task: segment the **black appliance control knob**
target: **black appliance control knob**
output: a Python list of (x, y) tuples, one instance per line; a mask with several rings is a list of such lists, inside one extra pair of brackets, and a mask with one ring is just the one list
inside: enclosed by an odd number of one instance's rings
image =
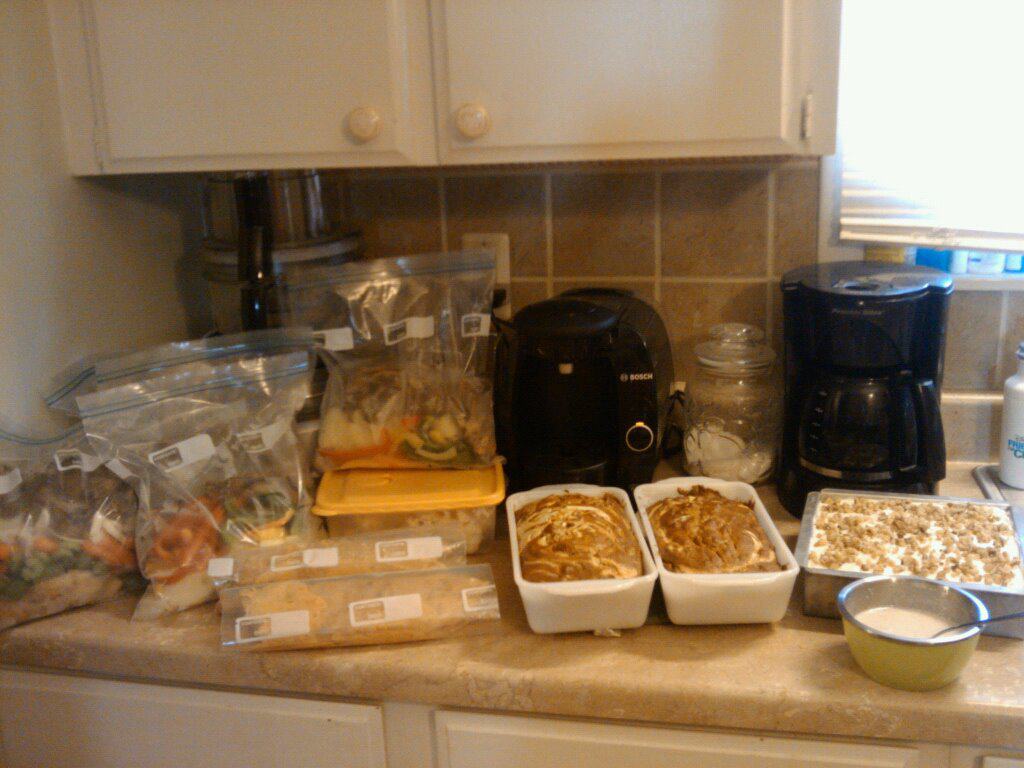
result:
[(637, 422), (627, 430), (625, 437), (625, 441), (628, 448), (632, 451), (637, 453), (641, 453), (651, 448), (655, 440), (654, 432), (649, 426), (642, 422)]

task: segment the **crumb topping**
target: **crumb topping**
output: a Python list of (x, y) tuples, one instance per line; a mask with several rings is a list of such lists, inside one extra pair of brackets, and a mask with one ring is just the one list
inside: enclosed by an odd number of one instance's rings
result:
[(876, 499), (860, 497), (836, 497), (824, 495), (819, 502), (808, 558), (811, 567), (881, 574), (912, 575), (955, 582), (1024, 588), (1021, 558), (1011, 518), (1003, 507), (967, 502), (925, 502), (895, 499)]

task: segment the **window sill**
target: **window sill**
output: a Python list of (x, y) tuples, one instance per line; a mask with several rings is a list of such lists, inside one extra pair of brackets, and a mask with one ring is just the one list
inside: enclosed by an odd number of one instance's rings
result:
[(993, 275), (971, 274), (952, 274), (955, 290), (984, 291), (1024, 291), (1024, 273), (1014, 274), (1003, 273)]

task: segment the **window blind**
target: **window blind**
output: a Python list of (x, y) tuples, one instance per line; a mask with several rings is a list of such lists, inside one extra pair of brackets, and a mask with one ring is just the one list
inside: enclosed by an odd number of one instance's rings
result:
[(1024, 4), (1019, 0), (849, 0), (844, 3), (839, 98), (839, 150), (841, 154), (840, 239), (851, 242), (920, 245), (983, 250), (1024, 251)]

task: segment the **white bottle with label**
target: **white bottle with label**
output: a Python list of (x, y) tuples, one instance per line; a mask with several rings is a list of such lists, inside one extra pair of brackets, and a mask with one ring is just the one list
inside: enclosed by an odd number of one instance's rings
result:
[(1000, 458), (999, 473), (1001, 481), (1012, 487), (1024, 489), (1024, 342), (1017, 350), (1018, 372), (1006, 380), (1004, 387), (1004, 397), (1000, 446)]

